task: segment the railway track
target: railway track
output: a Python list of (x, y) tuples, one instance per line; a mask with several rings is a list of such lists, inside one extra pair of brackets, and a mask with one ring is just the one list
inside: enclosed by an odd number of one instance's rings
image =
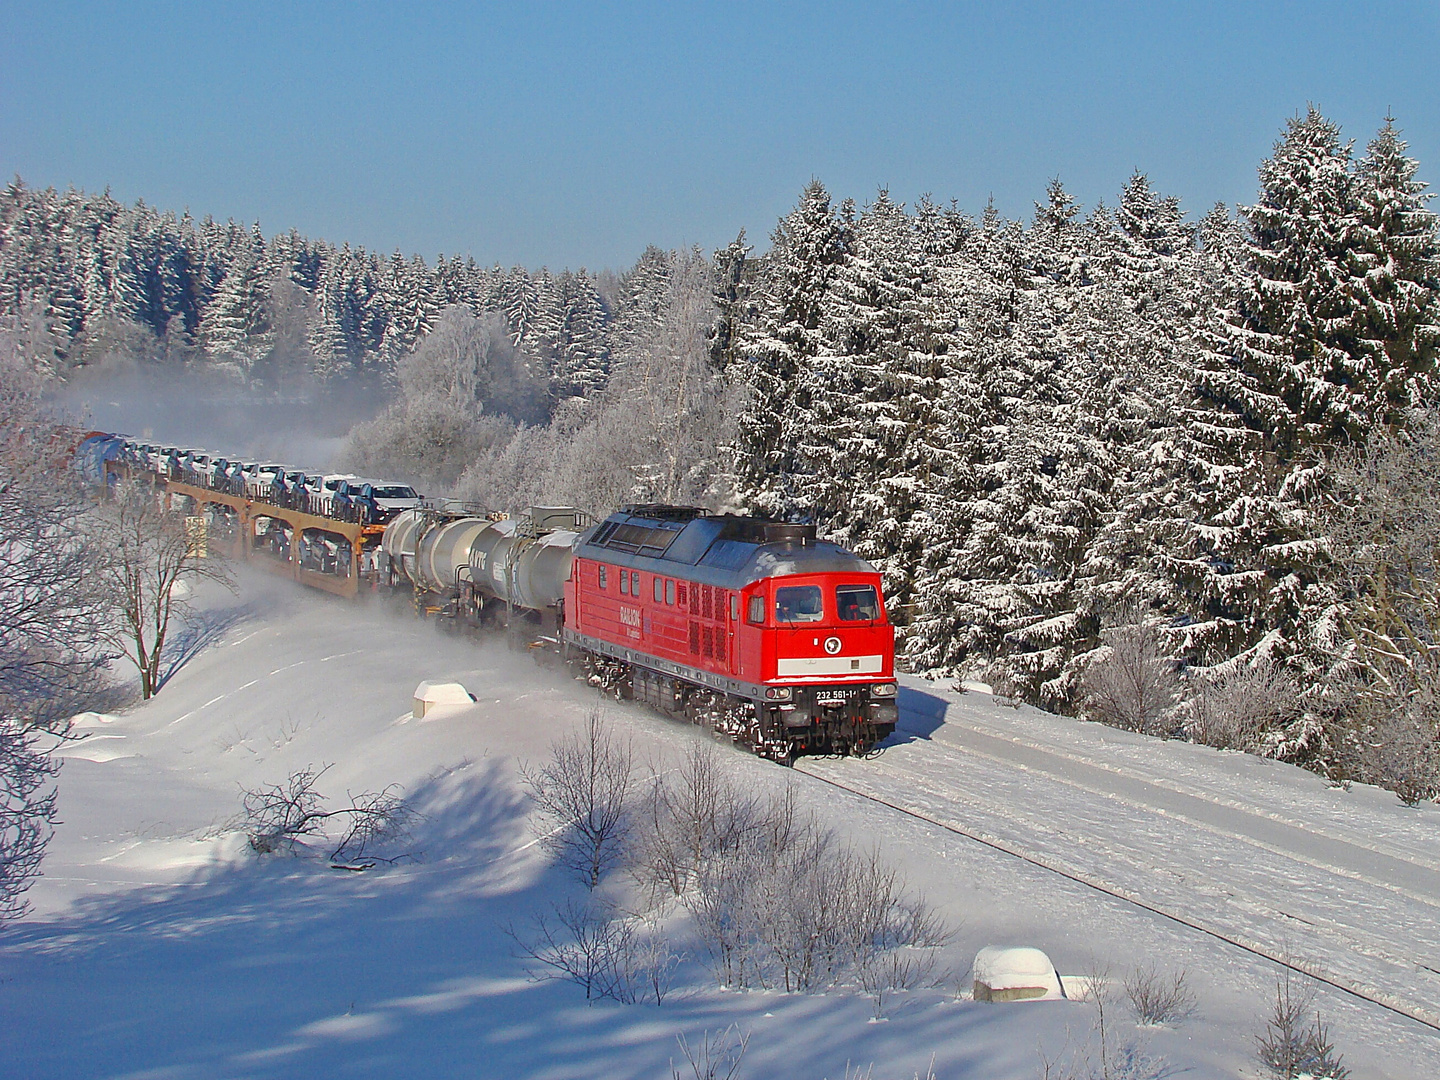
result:
[(1440, 1014), (1372, 986), (1341, 976), (1317, 965), (1284, 954), (1241, 933), (1216, 927), (1128, 889), (1102, 880), (1008, 840), (876, 794), (814, 770), (802, 759), (796, 768), (813, 779), (855, 797), (958, 836), (1058, 876), (1093, 891), (1112, 898), (1339, 991), (1352, 998), (1440, 1033)]

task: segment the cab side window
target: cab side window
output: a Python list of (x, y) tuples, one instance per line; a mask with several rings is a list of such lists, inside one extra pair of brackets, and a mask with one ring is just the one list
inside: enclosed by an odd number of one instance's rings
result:
[(672, 579), (666, 579), (665, 584), (665, 604), (673, 606), (676, 601), (676, 582)]
[(653, 597), (655, 603), (663, 603), (663, 579), (657, 576), (653, 580)]
[(747, 617), (747, 622), (756, 625), (763, 625), (765, 620), (765, 612), (766, 606), (764, 597), (757, 595), (749, 598)]
[(607, 589), (607, 566), (603, 564), (598, 566), (598, 588), (603, 591)]

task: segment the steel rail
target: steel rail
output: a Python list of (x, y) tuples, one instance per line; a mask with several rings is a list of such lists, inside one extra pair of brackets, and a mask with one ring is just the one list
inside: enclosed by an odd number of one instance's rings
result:
[(1362, 986), (1300, 960), (1286, 958), (1261, 944), (1200, 923), (1148, 901), (1128, 891), (1111, 886), (1022, 849), (1001, 839), (972, 831), (803, 768), (803, 758), (795, 766), (805, 775), (835, 788), (980, 844), (1200, 933), (1338, 990), (1365, 1003), (1377, 1006), (1440, 1033), (1440, 1016), (1399, 1000), (1376, 988)]

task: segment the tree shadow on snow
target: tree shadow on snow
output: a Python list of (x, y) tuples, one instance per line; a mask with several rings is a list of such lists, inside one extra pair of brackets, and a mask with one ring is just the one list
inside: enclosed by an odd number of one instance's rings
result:
[[(293, 1045), (296, 1034), (319, 1019), (350, 1014), (358, 1004), (427, 992), (435, 983), (494, 968), (493, 907), (507, 908), (527, 889), (525, 805), (498, 764), (492, 762), (439, 775), (411, 792), (409, 801), (422, 815), (414, 831), (415, 862), (363, 874), (334, 870), (317, 857), (251, 856), (217, 865), (176, 886), (145, 888), (83, 902), (72, 912), (51, 922), (27, 921), (9, 929), (0, 992), (9, 1031), (7, 1052), (25, 1075), (121, 1075), (162, 1065), (179, 1068), (177, 1075), (292, 1074), (281, 1053), (272, 1067), (231, 1065), (242, 1057)], [(57, 999), (84, 1013), (87, 1022), (68, 1033), (50, 1014)], [(23, 988), (32, 978), (45, 988), (43, 992)], [(355, 1024), (335, 1023), (342, 1038)]]
[[(0, 957), (0, 1009), (7, 1021), (6, 1055), (16, 1075), (192, 1078), (326, 1076), (669, 1077), (669, 1061), (685, 1066), (674, 1037), (683, 1032), (691, 1043), (733, 1023), (753, 1034), (746, 1076), (842, 1076), (847, 1063), (879, 1062), (889, 1076), (921, 1072), (934, 1051), (940, 1075), (961, 1076), (995, 1065), (994, 1011), (943, 1001), (943, 994), (888, 1024), (870, 1024), (871, 1005), (864, 997), (723, 993), (710, 988), (668, 997), (662, 1007), (587, 1002), (577, 985), (531, 980), (504, 929), (525, 927), (556, 898), (579, 889), (545, 864), (507, 767), (492, 761), (469, 764), (435, 777), (411, 791), (410, 801), (423, 815), (414, 837), (422, 856), (414, 863), (367, 873), (336, 872), (315, 858), (249, 857), (213, 868), (178, 886), (141, 889), (84, 903), (64, 918), (15, 926)], [(1020, 1040), (1013, 1065), (1031, 1065), (1034, 1043)], [(688, 973), (697, 988), (708, 984), (698, 958)]]
[(207, 648), (216, 643), (231, 629), (249, 620), (254, 614), (254, 606), (249, 602), (226, 607), (202, 609), (187, 612), (178, 631), (172, 632), (165, 644), (157, 689), (163, 688), (182, 668)]

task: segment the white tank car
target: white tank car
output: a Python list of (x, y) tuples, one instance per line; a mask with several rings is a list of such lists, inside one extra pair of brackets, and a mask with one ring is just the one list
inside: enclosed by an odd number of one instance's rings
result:
[(452, 516), (427, 508), (405, 511), (388, 524), (380, 544), (395, 578), (405, 580), (423, 591), (449, 597), (457, 595), (466, 581), (472, 581), (477, 591), (520, 608), (542, 610), (556, 606), (563, 598), (565, 582), (569, 577), (574, 548), (585, 520), (583, 513), (568, 507), (532, 507), (519, 517), (497, 521), (475, 516)]

